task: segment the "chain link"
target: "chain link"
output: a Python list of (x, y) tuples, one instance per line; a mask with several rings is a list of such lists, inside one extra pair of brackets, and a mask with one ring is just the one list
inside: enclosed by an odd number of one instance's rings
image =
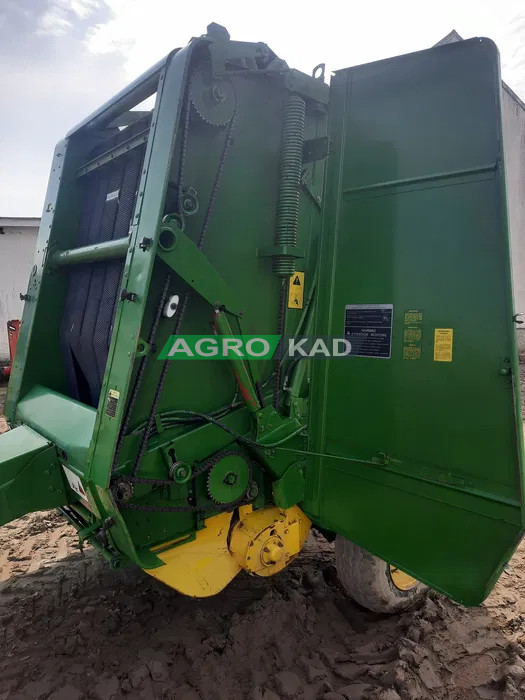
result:
[[(238, 101), (236, 96), (235, 109), (228, 126), (224, 143), (212, 188), (208, 205), (202, 226), (198, 242), (198, 248), (202, 249), (218, 193), (226, 160), (233, 141), (232, 135), (238, 113)], [(170, 360), (165, 360), (160, 374), (150, 412), (141, 440), (133, 469), (131, 482), (137, 483), (141, 463), (147, 448), (147, 444), (151, 434), (169, 366)], [(187, 146), (189, 126), (190, 104), (190, 98), (187, 94), (179, 170), (179, 202), (182, 189), (185, 163), (187, 154)], [(188, 290), (184, 296), (173, 331), (173, 335), (178, 335), (189, 301), (190, 293)], [(154, 509), (144, 506), (140, 506), (133, 509)], [(176, 510), (172, 512), (186, 512), (184, 511)], [(126, 508), (134, 504), (126, 504)], [(194, 505), (187, 508), (195, 509)]]
[(160, 297), (155, 316), (148, 339), (149, 352), (141, 358), (132, 392), (120, 430), (112, 464), (111, 473), (115, 471), (123, 441), (128, 429), (131, 416), (139, 393), (147, 362), (153, 347), (156, 337), (158, 327), (167, 296), (171, 280), (171, 276), (169, 273), (166, 277), (163, 289)]
[(238, 110), (238, 99), (235, 95), (235, 108), (232, 117), (228, 126), (227, 132), (216, 174), (202, 227), (198, 243), (198, 248), (202, 249), (210, 220), (212, 215), (216, 199), (219, 189), (226, 160), (230, 149), (233, 144), (232, 134), (236, 122)]
[[(175, 506), (157, 506), (136, 504), (125, 501), (120, 503), (120, 507), (130, 510), (140, 510), (154, 512), (173, 512), (180, 513), (206, 511), (225, 512), (239, 506), (248, 504), (253, 499), (247, 499), (246, 491), (240, 498), (233, 501), (222, 506), (216, 503), (210, 504)], [(190, 479), (192, 481), (204, 473), (209, 471), (222, 459), (226, 456), (234, 455), (239, 456), (246, 460), (249, 470), (248, 488), (250, 488), (253, 478), (253, 466), (252, 461), (240, 452), (231, 450), (223, 450), (215, 455), (197, 469), (192, 472)], [(172, 480), (151, 479), (140, 477), (132, 477), (127, 479), (123, 476), (123, 480), (129, 481), (135, 483), (147, 484), (161, 486), (172, 486), (177, 485)]]

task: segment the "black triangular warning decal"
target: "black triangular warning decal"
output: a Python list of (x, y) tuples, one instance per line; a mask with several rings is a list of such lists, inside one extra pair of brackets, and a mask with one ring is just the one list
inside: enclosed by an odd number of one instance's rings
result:
[(300, 286), (301, 284), (301, 282), (299, 276), (296, 276), (294, 280), (293, 281), (293, 285), (297, 285)]

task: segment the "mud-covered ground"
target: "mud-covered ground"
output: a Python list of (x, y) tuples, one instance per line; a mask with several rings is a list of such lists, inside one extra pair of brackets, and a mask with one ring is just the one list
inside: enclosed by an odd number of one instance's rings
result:
[(365, 612), (342, 594), (336, 579), (332, 546), (320, 536), (311, 535), (301, 556), (280, 575), (266, 580), (241, 574), (224, 592), (206, 601), (184, 598), (137, 570), (112, 572), (92, 548), (79, 552), (73, 530), (54, 512), (29, 515), (0, 529), (0, 698), (67, 700), (125, 698), (193, 700), (275, 700), (292, 698), (329, 700), (450, 698), (454, 700), (525, 698), (525, 545), (518, 550), (485, 605), (468, 610), (432, 593), (418, 610), (393, 617)]

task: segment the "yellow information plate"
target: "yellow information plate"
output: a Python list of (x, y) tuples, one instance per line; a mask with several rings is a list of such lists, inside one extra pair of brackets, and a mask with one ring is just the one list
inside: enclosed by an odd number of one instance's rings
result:
[(446, 329), (436, 328), (434, 334), (434, 361), (443, 362), (452, 362), (453, 340), (453, 329)]
[(304, 286), (305, 272), (297, 272), (289, 278), (288, 308), (302, 309), (304, 301)]
[(403, 349), (403, 359), (410, 360), (417, 360), (421, 358), (422, 336), (422, 328), (423, 314), (422, 310), (412, 309), (404, 312)]

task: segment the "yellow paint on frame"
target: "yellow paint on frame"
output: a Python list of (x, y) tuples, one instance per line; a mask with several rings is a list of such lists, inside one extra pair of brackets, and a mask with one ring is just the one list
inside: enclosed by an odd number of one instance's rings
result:
[(434, 355), (433, 357), (434, 361), (443, 362), (452, 362), (453, 344), (453, 329), (435, 328), (434, 335)]

